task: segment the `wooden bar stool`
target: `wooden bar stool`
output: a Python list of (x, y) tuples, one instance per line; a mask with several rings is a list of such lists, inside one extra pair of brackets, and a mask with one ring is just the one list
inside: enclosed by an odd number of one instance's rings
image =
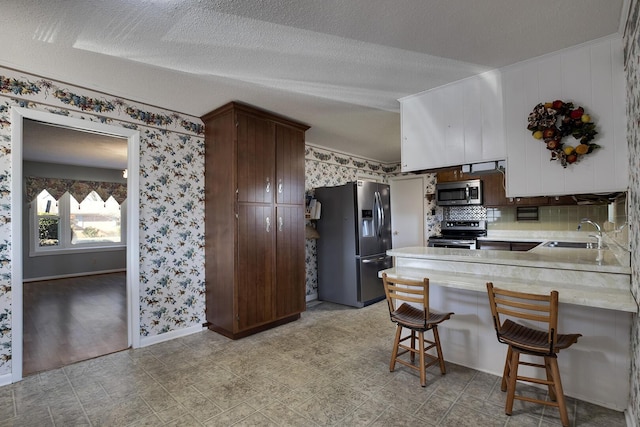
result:
[[(445, 375), (446, 372), (437, 326), (444, 321), (450, 318), (453, 313), (440, 313), (432, 311), (429, 306), (429, 281), (426, 277), (421, 281), (389, 278), (385, 272), (382, 277), (391, 320), (397, 325), (395, 338), (390, 365), (390, 372), (394, 371), (396, 362), (419, 371), (420, 375), (420, 382), (422, 387), (426, 387), (426, 369), (430, 366), (439, 363), (441, 373)], [(433, 341), (425, 339), (424, 333), (431, 330), (433, 334)], [(403, 328), (409, 329), (412, 333), (404, 338), (401, 338)], [(432, 348), (436, 349), (437, 357), (426, 352)], [(419, 357), (419, 366), (414, 365), (416, 353)], [(399, 357), (407, 353), (410, 357), (408, 361)], [(410, 340), (410, 345), (403, 344), (406, 340)]]
[[(508, 345), (507, 355), (502, 379), (501, 390), (508, 391), (504, 414), (511, 415), (514, 399), (532, 402), (559, 408), (562, 425), (568, 427), (569, 421), (557, 361), (557, 354), (561, 349), (565, 349), (576, 343), (581, 334), (561, 334), (557, 333), (558, 311), (558, 292), (554, 290), (548, 295), (542, 295), (518, 292), (495, 288), (489, 281), (487, 287), (494, 325), (498, 341)], [(517, 381), (546, 385), (549, 393), (550, 401), (515, 395)], [(524, 365), (545, 369), (546, 380), (518, 375), (518, 365)], [(520, 361), (520, 353), (544, 358), (544, 364), (540, 364)], [(519, 320), (524, 321), (536, 321), (542, 328), (546, 326), (546, 330), (535, 329), (515, 322)]]

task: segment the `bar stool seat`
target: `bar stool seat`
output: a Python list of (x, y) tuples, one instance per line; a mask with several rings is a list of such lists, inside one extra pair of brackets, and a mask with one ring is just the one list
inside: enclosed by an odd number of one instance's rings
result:
[[(549, 352), (548, 333), (540, 330), (530, 328), (514, 322), (508, 319), (503, 322), (500, 337), (501, 341), (508, 344), (519, 348), (521, 352), (546, 354)], [(576, 343), (581, 334), (557, 334), (555, 349), (556, 354), (560, 349), (565, 349)]]
[[(426, 368), (439, 363), (441, 374), (445, 374), (446, 370), (437, 327), (441, 323), (450, 318), (454, 313), (442, 313), (431, 310), (429, 304), (429, 281), (426, 277), (421, 281), (389, 278), (385, 272), (382, 277), (390, 315), (391, 321), (396, 323), (396, 332), (390, 365), (390, 372), (394, 371), (396, 362), (420, 372), (420, 382), (422, 387), (426, 387)], [(425, 332), (432, 330), (433, 340), (425, 339)], [(409, 336), (402, 338), (402, 332), (405, 328), (411, 331)], [(414, 365), (416, 354), (419, 358), (419, 366)], [(427, 352), (435, 347), (436, 356)], [(409, 353), (409, 361), (400, 357)], [(411, 340), (409, 345), (403, 344), (406, 340)]]
[[(542, 295), (511, 291), (492, 287), (494, 283), (488, 282), (487, 287), (494, 325), (498, 341), (508, 346), (501, 386), (501, 390), (508, 392), (504, 413), (511, 416), (514, 399), (556, 407), (559, 409), (562, 425), (568, 427), (569, 421), (557, 360), (557, 354), (560, 350), (565, 349), (576, 343), (581, 334), (557, 334), (558, 314), (558, 292), (554, 290), (548, 295)], [(549, 393), (550, 401), (515, 394), (517, 381), (546, 385)], [(546, 379), (542, 379), (517, 375), (519, 365), (523, 365), (545, 369)], [(520, 361), (520, 354), (542, 357), (544, 364)], [(546, 325), (546, 331), (523, 325), (514, 320), (534, 321), (543, 327)], [(505, 321), (500, 321), (502, 315)]]

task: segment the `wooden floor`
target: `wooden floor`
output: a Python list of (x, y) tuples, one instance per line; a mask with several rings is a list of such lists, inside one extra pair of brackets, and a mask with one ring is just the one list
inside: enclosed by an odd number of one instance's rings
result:
[(56, 368), (80, 361), (115, 352), (127, 348), (126, 281), (126, 272), (92, 276), (25, 283), (23, 294), (24, 329), (23, 334), (23, 376)]

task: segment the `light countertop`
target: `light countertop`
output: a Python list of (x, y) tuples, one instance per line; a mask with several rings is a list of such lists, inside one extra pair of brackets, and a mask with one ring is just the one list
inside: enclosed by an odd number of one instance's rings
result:
[[(421, 247), (411, 247), (388, 250), (387, 254), (391, 256), (410, 258), (433, 259), (463, 262), (557, 269), (630, 274), (631, 270), (625, 259), (621, 259), (611, 250), (552, 248), (539, 246), (527, 252), (517, 252), (493, 250), (474, 250)], [(597, 259), (601, 254), (601, 260)]]
[[(433, 284), (453, 288), (486, 292), (486, 281), (493, 281), (496, 286), (536, 293), (547, 293), (554, 288), (560, 292), (560, 302), (636, 313), (638, 308), (630, 290), (630, 279), (631, 271), (628, 251), (623, 250), (551, 248), (542, 246), (548, 239), (531, 235), (532, 241), (541, 241), (540, 245), (527, 252), (416, 247), (392, 249), (386, 253), (395, 257), (395, 267), (386, 271), (389, 275), (417, 279), (428, 277)], [(526, 241), (518, 236), (512, 238), (488, 236), (488, 240)], [(585, 241), (565, 236), (549, 240)]]
[(543, 294), (547, 294), (552, 290), (557, 290), (559, 294), (559, 302), (563, 303), (634, 313), (638, 312), (638, 308), (629, 290), (619, 289), (608, 289), (604, 291), (599, 287), (584, 286), (580, 283), (565, 282), (561, 283), (532, 280), (510, 277), (506, 278), (480, 274), (453, 273), (430, 270), (426, 271), (420, 268), (395, 267), (380, 272), (380, 277), (384, 271), (391, 277), (414, 280), (420, 280), (427, 276), (431, 284), (444, 287), (486, 293), (486, 283), (491, 280), (496, 287), (516, 291)]

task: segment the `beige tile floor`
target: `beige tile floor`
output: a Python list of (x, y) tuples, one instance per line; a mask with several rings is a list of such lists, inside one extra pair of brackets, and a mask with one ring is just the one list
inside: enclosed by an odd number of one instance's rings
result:
[[(244, 339), (233, 341), (209, 331), (135, 350), (128, 350), (31, 376), (18, 383), (0, 388), (0, 426), (328, 426), (551, 426), (560, 424), (557, 409), (518, 402), (511, 418), (503, 414), (504, 394), (499, 389), (499, 377), (447, 363), (447, 374), (443, 376), (435, 369), (427, 374), (428, 387), (420, 388), (418, 374), (400, 366), (392, 373), (387, 369), (395, 326), (389, 320), (385, 302), (361, 309), (353, 309), (328, 303), (320, 303), (305, 312), (300, 320)], [(569, 409), (572, 426), (625, 426), (624, 414), (569, 398)], [(537, 389), (525, 389), (529, 394)]]

